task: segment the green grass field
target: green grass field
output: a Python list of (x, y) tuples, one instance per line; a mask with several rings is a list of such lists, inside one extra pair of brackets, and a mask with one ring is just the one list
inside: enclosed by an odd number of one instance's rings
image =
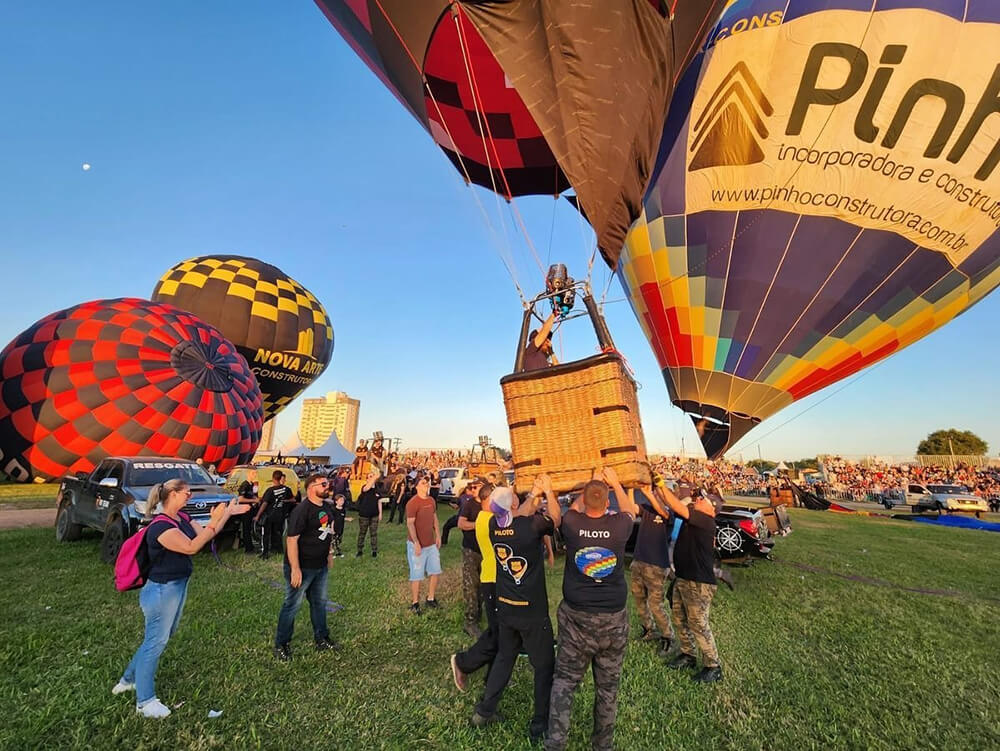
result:
[(0, 482), (0, 506), (23, 509), (38, 508), (54, 508), (58, 487), (58, 483), (26, 483)]
[[(381, 557), (347, 558), (335, 562), (329, 594), (346, 609), (331, 618), (332, 632), (345, 646), (338, 655), (313, 651), (306, 609), (299, 616), (293, 663), (277, 664), (270, 653), (281, 593), (260, 578), (280, 579), (280, 565), (226, 552), (224, 560), (242, 572), (225, 571), (207, 553), (198, 557), (181, 628), (161, 660), (157, 693), (169, 706), (184, 702), (163, 722), (139, 719), (129, 696), (113, 697), (109, 692), (141, 638), (142, 620), (135, 592), (120, 594), (113, 589), (110, 568), (100, 563), (96, 535), (73, 544), (56, 544), (50, 528), (0, 532), (4, 605), (0, 618), (0, 748), (163, 749), (266, 748), (525, 749), (531, 690), (531, 668), (521, 659), (501, 707), (507, 722), (481, 733), (467, 723), (483, 679), (475, 676), (467, 694), (459, 694), (451, 682), (447, 657), (468, 642), (461, 630), (459, 538), (444, 548), (443, 610), (417, 618), (406, 613), (402, 527), (385, 525), (380, 529)], [(726, 672), (724, 683), (702, 688), (662, 667), (650, 645), (630, 643), (621, 687), (616, 742), (620, 749), (983, 749), (1000, 747), (1000, 684), (995, 677), (1000, 645), (1000, 535), (793, 509), (794, 534), (778, 543), (775, 560), (736, 570), (737, 591), (720, 590), (711, 617)], [(577, 694), (570, 748), (588, 749), (593, 687), (589, 678)], [(846, 576), (874, 577), (900, 586), (950, 592), (933, 595), (851, 581)], [(550, 606), (558, 605), (562, 561), (549, 574)], [(346, 539), (353, 540), (357, 525), (348, 524)], [(223, 710), (221, 718), (207, 719), (210, 709)], [(824, 570), (819, 573), (796, 567), (795, 562)]]

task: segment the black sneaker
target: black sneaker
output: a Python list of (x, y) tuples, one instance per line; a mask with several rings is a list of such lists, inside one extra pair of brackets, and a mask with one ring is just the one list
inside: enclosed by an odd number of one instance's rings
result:
[(700, 683), (714, 683), (722, 680), (723, 676), (721, 666), (717, 666), (713, 667), (705, 667), (698, 673), (692, 676), (692, 681)]
[(409, 611), (416, 615), (422, 615), (422, 611), (419, 603), (412, 603), (409, 607)]
[(376, 551), (372, 551), (371, 556), (373, 558), (377, 558), (378, 554), (378, 552)]
[(361, 558), (363, 555), (363, 551), (359, 550), (356, 554), (356, 558)]
[(529, 733), (528, 731), (529, 743), (533, 746), (539, 745), (545, 740), (546, 730), (535, 730), (529, 726)]
[(672, 644), (671, 638), (667, 637), (662, 637), (660, 640), (660, 649), (658, 653), (658, 657), (663, 658), (667, 658), (670, 652)]
[(339, 651), (341, 647), (340, 643), (327, 638), (316, 641), (316, 647), (317, 651), (327, 651), (325, 650)]
[(425, 607), (432, 609), (436, 609), (440, 607), (436, 599), (427, 599), (425, 602)]
[(696, 659), (692, 656), (683, 652), (679, 652), (668, 664), (667, 667), (674, 669), (691, 669), (696, 667), (697, 665)]
[(289, 644), (284, 644), (282, 645), (278, 645), (274, 647), (274, 656), (280, 661), (286, 662), (292, 660), (292, 652)]

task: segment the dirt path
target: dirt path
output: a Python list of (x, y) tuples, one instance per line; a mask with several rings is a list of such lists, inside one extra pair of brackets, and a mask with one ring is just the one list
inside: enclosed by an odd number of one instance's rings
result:
[(20, 509), (2, 505), (0, 509), (0, 530), (36, 526), (53, 526), (55, 519), (55, 508), (31, 509)]

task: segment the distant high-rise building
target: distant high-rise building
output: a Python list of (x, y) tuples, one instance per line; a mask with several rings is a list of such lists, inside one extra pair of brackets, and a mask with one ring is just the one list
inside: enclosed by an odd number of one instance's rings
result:
[(273, 447), (275, 428), (275, 421), (273, 418), (264, 422), (262, 430), (262, 434), (260, 443), (258, 447), (258, 451), (271, 451)]
[(342, 392), (329, 392), (325, 398), (304, 399), (298, 435), (305, 446), (313, 450), (324, 444), (332, 432), (336, 434), (339, 440), (347, 449), (354, 450), (357, 440), (357, 431), (360, 407), (360, 400), (354, 399)]

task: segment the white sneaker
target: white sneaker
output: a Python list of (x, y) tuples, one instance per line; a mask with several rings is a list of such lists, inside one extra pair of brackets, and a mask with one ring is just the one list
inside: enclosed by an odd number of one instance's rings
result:
[(127, 682), (123, 680), (120, 680), (112, 689), (112, 695), (119, 695), (127, 692), (134, 691), (136, 687), (134, 682)]
[(156, 698), (154, 698), (137, 707), (137, 712), (148, 718), (164, 718), (171, 714), (171, 710)]

